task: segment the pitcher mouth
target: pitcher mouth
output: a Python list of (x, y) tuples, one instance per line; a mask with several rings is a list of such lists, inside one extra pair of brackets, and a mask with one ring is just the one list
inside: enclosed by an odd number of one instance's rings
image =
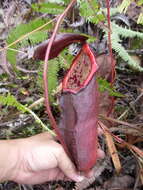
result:
[(73, 61), (71, 66), (69, 70), (63, 80), (62, 84), (62, 88), (63, 92), (68, 92), (77, 93), (81, 90), (86, 87), (89, 82), (92, 78), (94, 74), (98, 69), (98, 65), (97, 65), (95, 57), (91, 49), (87, 43), (85, 43), (82, 47), (80, 51)]

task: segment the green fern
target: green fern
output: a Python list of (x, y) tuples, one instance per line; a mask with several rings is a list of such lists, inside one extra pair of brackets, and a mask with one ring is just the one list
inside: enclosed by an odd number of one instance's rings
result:
[(48, 38), (47, 31), (36, 31), (38, 32), (34, 32), (34, 33), (30, 35), (22, 41), (21, 47), (24, 47), (29, 45), (29, 40), (32, 45), (37, 44), (43, 41)]
[(63, 50), (58, 57), (59, 63), (60, 70), (61, 69), (65, 70), (69, 69), (73, 59), (74, 59), (74, 56), (71, 54), (69, 54), (69, 50), (67, 48)]
[(7, 95), (0, 95), (0, 104), (4, 106), (11, 106), (16, 107), (19, 111), (24, 113), (27, 112), (29, 113), (33, 116), (37, 123), (38, 123), (42, 126), (43, 130), (47, 130), (48, 131), (53, 135), (55, 136), (55, 133), (46, 126), (41, 120), (32, 110), (27, 107), (23, 105), (19, 102), (17, 101), (13, 95), (9, 94)]
[(112, 23), (112, 33), (118, 33), (118, 35), (122, 36), (120, 37), (129, 38), (133, 38), (137, 37), (143, 39), (143, 33), (136, 31), (134, 31), (130, 29), (128, 29), (124, 27), (124, 28), (118, 25), (113, 22)]
[[(66, 3), (66, 5), (70, 3), (71, 0), (61, 0), (65, 5)], [(57, 0), (57, 1), (58, 1), (59, 0)]]
[(78, 0), (79, 6), (80, 6), (79, 11), (80, 9), (80, 15), (86, 19), (86, 20), (95, 24), (98, 24), (99, 22), (104, 20), (105, 18), (100, 8), (98, 1), (96, 0), (88, 1), (90, 0)]
[[(143, 33), (129, 29), (121, 27), (114, 23), (112, 23), (112, 33), (111, 35), (112, 47), (124, 61), (125, 61), (133, 68), (138, 71), (143, 71), (143, 68), (137, 63), (133, 60), (125, 49), (121, 44), (121, 40), (120, 37), (127, 38), (133, 38), (137, 37), (138, 38), (143, 39)], [(107, 14), (107, 9), (103, 9), (99, 7), (98, 2), (97, 0), (91, 1), (90, 0), (90, 5), (88, 0), (82, 1), (84, 0), (79, 0), (80, 10), (80, 15), (86, 18), (86, 20), (91, 22), (95, 24), (99, 22), (101, 20), (95, 17), (97, 15), (103, 12), (106, 16)], [(111, 9), (111, 14), (112, 16), (120, 12), (126, 12), (127, 9), (133, 0), (123, 0), (122, 4), (117, 8), (115, 8)], [(104, 29), (104, 32), (107, 33), (103, 36), (108, 40), (108, 31)], [(142, 22), (143, 18), (142, 14), (140, 18), (139, 16), (139, 22)], [(140, 0), (141, 2), (139, 3), (142, 3), (142, 0)], [(92, 5), (91, 3), (92, 1)]]
[(59, 64), (58, 59), (52, 59), (54, 60), (50, 60), (48, 63), (48, 88), (50, 99), (51, 102), (52, 100), (53, 102), (54, 98), (52, 95), (53, 91), (55, 90), (58, 85), (58, 78)]
[(20, 111), (24, 113), (25, 111), (26, 113), (26, 110), (23, 106), (23, 105), (18, 102), (13, 95), (8, 94), (7, 96), (3, 95), (0, 95), (0, 104), (4, 105), (5, 106), (11, 106), (15, 107)]
[(128, 53), (122, 45), (115, 40), (115, 42), (112, 37), (112, 47), (119, 56), (126, 62), (130, 65), (130, 67), (137, 71), (141, 71), (142, 73), (143, 69), (140, 65), (137, 65), (139, 64), (135, 62)]
[[(119, 9), (117, 8), (110, 8), (110, 15), (111, 17), (117, 15), (119, 13)], [(107, 8), (101, 8), (102, 11), (106, 16), (107, 19)]]
[(139, 1), (131, 0), (123, 0), (123, 1), (119, 7), (118, 6), (118, 11), (121, 13), (126, 13), (127, 10), (131, 3), (134, 2), (139, 6), (141, 6), (141, 12), (138, 17), (137, 22), (137, 24), (143, 24), (143, 15), (142, 10), (143, 12), (142, 4), (143, 6), (143, 0), (137, 0)]
[(126, 12), (132, 1), (133, 0), (123, 0), (121, 4), (118, 8), (120, 13), (123, 13), (121, 12), (125, 13), (126, 13)]
[[(130, 67), (137, 71), (143, 72), (143, 68), (137, 63), (133, 60), (125, 49), (121, 44), (121, 38), (119, 37), (128, 38), (133, 38), (137, 37), (143, 39), (143, 33), (136, 31), (134, 31), (130, 29), (124, 28), (112, 22), (112, 28), (111, 39), (112, 47), (119, 56), (126, 62), (127, 62)], [(105, 31), (105, 34), (104, 36), (107, 40), (108, 38), (108, 31)]]
[(50, 0), (47, 2), (60, 4), (68, 5), (69, 4), (71, 0)]
[[(37, 19), (25, 24), (21, 24), (16, 27), (16, 28), (11, 31), (10, 32), (8, 36), (7, 43), (8, 45), (14, 42), (21, 37), (26, 34), (41, 26), (47, 22), (47, 20), (41, 19)], [(51, 28), (51, 23), (44, 28), (44, 30), (38, 31), (30, 35), (26, 38), (25, 38), (19, 43), (11, 46), (11, 48), (16, 49), (20, 48), (18, 47), (23, 47), (27, 45), (28, 45), (28, 38), (33, 44), (38, 43), (46, 39), (47, 39), (47, 35), (46, 30), (50, 28)], [(7, 53), (7, 57), (10, 63), (15, 67), (16, 65), (16, 58), (17, 52), (15, 51), (8, 50)]]
[(101, 78), (97, 78), (97, 81), (99, 85), (99, 90), (100, 92), (104, 92), (107, 91), (108, 92), (110, 96), (120, 97), (124, 97), (124, 95), (118, 92), (113, 88), (115, 87), (111, 87), (111, 84), (105, 79)]
[(38, 4), (36, 3), (37, 4), (32, 4), (31, 6), (34, 11), (44, 13), (53, 14), (57, 14), (55, 15), (60, 14), (63, 12), (63, 11), (65, 7), (57, 2), (58, 3), (42, 3)]
[[(50, 102), (53, 103), (55, 99), (54, 100), (53, 92), (56, 88), (58, 85), (58, 72), (60, 68), (59, 66), (59, 62), (58, 59), (51, 59), (53, 60), (49, 60), (48, 63), (48, 75), (47, 73), (48, 79), (48, 89)], [(42, 74), (43, 69), (42, 71), (40, 66), (39, 69), (38, 76), (38, 80), (37, 83), (41, 90), (41, 86), (43, 86), (43, 72)], [(43, 65), (43, 63), (41, 60), (40, 64)]]
[(138, 0), (137, 5), (138, 3), (138, 7), (139, 6), (143, 5), (143, 0)]
[(138, 16), (137, 24), (142, 24), (143, 26), (143, 13), (140, 13), (139, 18)]

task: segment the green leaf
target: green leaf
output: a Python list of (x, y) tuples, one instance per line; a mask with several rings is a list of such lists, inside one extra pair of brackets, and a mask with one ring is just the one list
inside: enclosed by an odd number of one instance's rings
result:
[(46, 39), (48, 39), (48, 36), (47, 31), (36, 31), (38, 32), (34, 32), (34, 33), (30, 35), (22, 41), (21, 47), (22, 46), (23, 47), (24, 46), (28, 46), (29, 45), (29, 41), (30, 39), (30, 43), (34, 45), (35, 44), (37, 44), (45, 40)]
[(58, 85), (58, 78), (59, 64), (58, 59), (52, 59), (54, 60), (50, 60), (48, 63), (48, 87), (50, 99), (50, 101), (53, 101), (54, 99), (53, 95), (52, 97), (53, 90), (55, 90)]
[(19, 102), (18, 102), (14, 96), (10, 94), (6, 94), (8, 95), (0, 95), (0, 104), (4, 105), (5, 106), (11, 106), (15, 107), (20, 111), (24, 113), (27, 112), (31, 114), (33, 116), (37, 123), (38, 123), (42, 126), (44, 130), (48, 130), (52, 135), (56, 135), (41, 121), (41, 120), (33, 111), (24, 105), (23, 105)]
[(9, 95), (0, 95), (0, 104), (4, 105), (5, 106), (12, 106), (16, 107), (19, 111), (26, 112), (26, 111), (22, 104), (17, 101), (13, 95), (7, 94)]
[[(18, 39), (22, 37), (28, 33), (33, 31), (34, 30), (43, 25), (50, 20), (40, 19), (36, 19), (29, 22), (30, 23), (22, 24), (18, 25), (18, 26), (10, 31), (7, 40), (7, 44), (9, 45), (14, 42)], [(22, 47), (28, 45), (28, 39), (35, 44), (40, 42), (47, 38), (47, 34), (46, 33), (48, 28), (49, 30), (52, 26), (53, 25), (49, 24), (48, 25), (44, 27), (45, 28), (32, 34), (22, 40), (21, 41), (21, 42), (11, 46), (11, 48), (15, 49), (19, 49), (17, 48)], [(10, 63), (15, 67), (16, 65), (16, 58), (17, 52), (9, 50), (7, 50), (7, 57)]]
[(143, 24), (143, 13), (140, 13), (139, 18), (138, 16), (137, 24)]
[(143, 0), (138, 0), (137, 5), (138, 3), (138, 7), (139, 6), (143, 5)]
[(89, 36), (88, 34), (88, 38), (87, 43), (92, 43), (96, 41), (97, 39), (97, 38), (93, 36)]
[(99, 85), (99, 89), (101, 93), (102, 92), (108, 91), (110, 96), (120, 97), (124, 97), (124, 95), (118, 92), (112, 87), (111, 88), (111, 84), (106, 80), (102, 78), (98, 78), (97, 80)]
[[(128, 29), (125, 27), (119, 26), (113, 22), (111, 22), (112, 30), (111, 36), (112, 50), (113, 48), (118, 55), (119, 56), (126, 62), (127, 62), (127, 63), (130, 67), (131, 68), (135, 71), (143, 72), (143, 67), (142, 67), (134, 60), (133, 60), (127, 51), (121, 43), (121, 41), (122, 41), (120, 37), (125, 38), (138, 38), (143, 39), (143, 33), (136, 31), (130, 30), (132, 29)], [(104, 29), (105, 34), (104, 37), (104, 39), (105, 37), (107, 41), (108, 39), (108, 31)]]
[(62, 0), (66, 5), (70, 3), (71, 0)]
[(32, 4), (31, 6), (34, 11), (44, 13), (53, 14), (57, 14), (55, 15), (60, 14), (64, 11), (64, 9), (65, 7), (56, 3), (41, 3), (39, 4), (35, 3), (37, 4)]
[(121, 12), (125, 13), (126, 13), (126, 12), (132, 1), (133, 0), (123, 0), (121, 4), (118, 8), (120, 13), (123, 13)]
[(119, 92), (116, 91), (112, 89), (109, 91), (109, 95), (111, 96), (118, 97), (124, 97), (124, 95)]
[[(43, 25), (50, 20), (40, 19), (36, 19), (29, 22), (30, 23), (22, 24), (18, 25), (17, 27), (11, 30), (8, 36), (7, 43), (9, 44), (15, 41), (16, 40), (29, 32), (30, 32)], [(43, 29), (41, 31), (45, 30), (46, 29), (50, 29), (52, 25), (50, 24), (48, 25)], [(31, 36), (34, 35), (33, 33)]]
[(105, 19), (104, 15), (103, 15), (98, 2), (97, 0), (87, 1), (89, 0), (79, 0), (78, 3), (79, 1), (80, 9), (80, 15), (84, 17), (86, 20), (91, 22), (95, 24), (98, 24), (99, 22), (104, 20)]
[[(55, 99), (54, 98), (53, 94), (54, 90), (56, 90), (57, 85), (58, 87), (58, 72), (60, 67), (59, 66), (59, 61), (56, 57), (55, 59), (49, 60), (48, 63), (48, 72), (47, 76), (48, 80), (48, 85), (49, 99), (51, 103), (53, 103)], [(41, 89), (41, 88), (43, 85), (43, 74), (42, 69), (44, 68), (40, 67), (39, 68), (38, 77), (37, 84), (40, 89)], [(43, 61), (40, 61), (39, 64), (42, 65), (43, 65)], [(42, 90), (43, 92), (43, 89)]]

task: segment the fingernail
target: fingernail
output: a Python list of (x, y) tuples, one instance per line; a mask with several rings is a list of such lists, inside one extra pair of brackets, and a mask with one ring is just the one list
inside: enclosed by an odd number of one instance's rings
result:
[(98, 158), (96, 159), (101, 159), (105, 158), (105, 154), (104, 151), (103, 151), (100, 149), (97, 150)]
[(84, 180), (86, 178), (83, 176), (76, 175), (78, 176), (73, 176), (73, 180), (77, 182), (80, 182)]

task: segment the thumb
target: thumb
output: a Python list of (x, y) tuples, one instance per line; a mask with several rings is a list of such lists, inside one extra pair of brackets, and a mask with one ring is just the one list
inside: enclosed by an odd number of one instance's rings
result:
[(58, 166), (67, 177), (77, 182), (81, 182), (84, 178), (84, 176), (80, 176), (77, 172), (74, 165), (69, 158), (65, 152), (64, 149), (63, 149), (57, 160), (58, 160)]

